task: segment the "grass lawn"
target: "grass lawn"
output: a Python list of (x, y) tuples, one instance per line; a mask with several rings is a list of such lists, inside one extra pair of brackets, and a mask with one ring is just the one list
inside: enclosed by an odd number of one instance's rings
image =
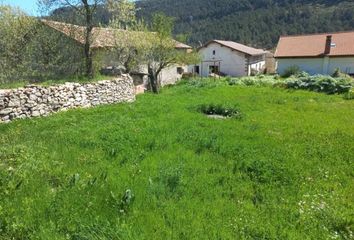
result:
[[(206, 85), (196, 86), (185, 84), (164, 89), (161, 95), (146, 94), (138, 96), (136, 103), (97, 107), (93, 109), (75, 110), (40, 119), (22, 120), (0, 125), (0, 239), (211, 239), (354, 239), (354, 101), (343, 100), (342, 96), (300, 91), (288, 91), (280, 88)], [(199, 105), (212, 103), (236, 106), (242, 113), (242, 118), (212, 119), (197, 111)]]

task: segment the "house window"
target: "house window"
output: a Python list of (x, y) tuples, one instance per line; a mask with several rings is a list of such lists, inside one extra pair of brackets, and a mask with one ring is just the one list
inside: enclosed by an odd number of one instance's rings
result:
[(184, 73), (184, 69), (181, 67), (177, 67), (177, 73), (181, 75), (182, 74)]
[(213, 55), (217, 54), (216, 53), (215, 49), (214, 51), (213, 49)]

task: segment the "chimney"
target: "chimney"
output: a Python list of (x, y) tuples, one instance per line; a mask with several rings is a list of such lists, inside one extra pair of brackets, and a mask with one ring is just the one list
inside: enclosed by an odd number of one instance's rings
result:
[(332, 35), (328, 35), (326, 39), (326, 44), (324, 54), (326, 55), (330, 54), (332, 41)]

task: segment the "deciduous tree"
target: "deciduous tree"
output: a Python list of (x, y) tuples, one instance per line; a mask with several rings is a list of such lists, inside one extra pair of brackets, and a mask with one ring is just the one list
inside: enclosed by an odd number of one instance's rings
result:
[(84, 39), (85, 39), (84, 48), (85, 59), (86, 65), (86, 73), (87, 77), (92, 78), (94, 73), (93, 72), (93, 53), (91, 48), (92, 40), (92, 32), (94, 25), (93, 19), (94, 15), (97, 10), (98, 6), (103, 4), (107, 1), (103, 0), (39, 0), (39, 4), (45, 8), (49, 11), (62, 7), (71, 8), (75, 14), (83, 18), (85, 25), (86, 29)]
[(135, 3), (128, 0), (107, 0), (106, 6), (107, 6), (108, 11), (111, 15), (110, 24), (111, 27), (127, 30), (134, 24), (136, 23), (136, 11)]
[(16, 79), (20, 77), (24, 72), (27, 72), (24, 64), (24, 60), (26, 49), (28, 43), (31, 39), (33, 35), (35, 23), (35, 20), (27, 16), (19, 9), (10, 7), (11, 6), (0, 5), (0, 80), (4, 81), (8, 81), (10, 79)]
[(146, 34), (147, 40), (146, 39), (147, 44), (139, 51), (143, 56), (143, 60), (147, 65), (149, 81), (150, 82), (151, 90), (155, 93), (159, 93), (161, 85), (161, 81), (159, 77), (162, 70), (171, 66), (178, 64), (183, 64), (187, 65), (192, 64), (199, 62), (199, 55), (196, 53), (190, 52), (185, 49), (177, 49), (176, 46), (177, 42), (172, 38), (172, 32), (174, 24), (174, 19), (165, 15), (161, 13), (156, 13), (158, 14), (154, 14), (151, 26), (151, 30), (155, 33), (153, 34)]

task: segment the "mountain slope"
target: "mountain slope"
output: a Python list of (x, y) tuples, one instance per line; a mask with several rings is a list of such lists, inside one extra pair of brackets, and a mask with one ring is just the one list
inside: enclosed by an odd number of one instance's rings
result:
[[(138, 10), (138, 17), (145, 19), (146, 23), (150, 21), (152, 14), (158, 12), (162, 12), (175, 18), (176, 22), (174, 34), (182, 34), (189, 34), (189, 44), (197, 46), (212, 39), (232, 40), (259, 48), (265, 48), (270, 49), (275, 47), (280, 35), (330, 32), (354, 30), (354, 0), (138, 0), (136, 3)], [(57, 20), (62, 20), (79, 24), (78, 19), (71, 19), (71, 10), (67, 8), (61, 8), (54, 11), (50, 17)], [(104, 25), (108, 23), (110, 15), (103, 7), (100, 7), (95, 17), (95, 23)]]
[(342, 0), (229, 0), (142, 0), (137, 2), (140, 18), (149, 19), (154, 12), (163, 12), (171, 16), (175, 17), (176, 21), (175, 33), (189, 33), (190, 37), (190, 43), (196, 45), (212, 39), (219, 39), (232, 40), (257, 47), (272, 48), (276, 45), (279, 35), (340, 31), (345, 30), (354, 30), (354, 2)]

